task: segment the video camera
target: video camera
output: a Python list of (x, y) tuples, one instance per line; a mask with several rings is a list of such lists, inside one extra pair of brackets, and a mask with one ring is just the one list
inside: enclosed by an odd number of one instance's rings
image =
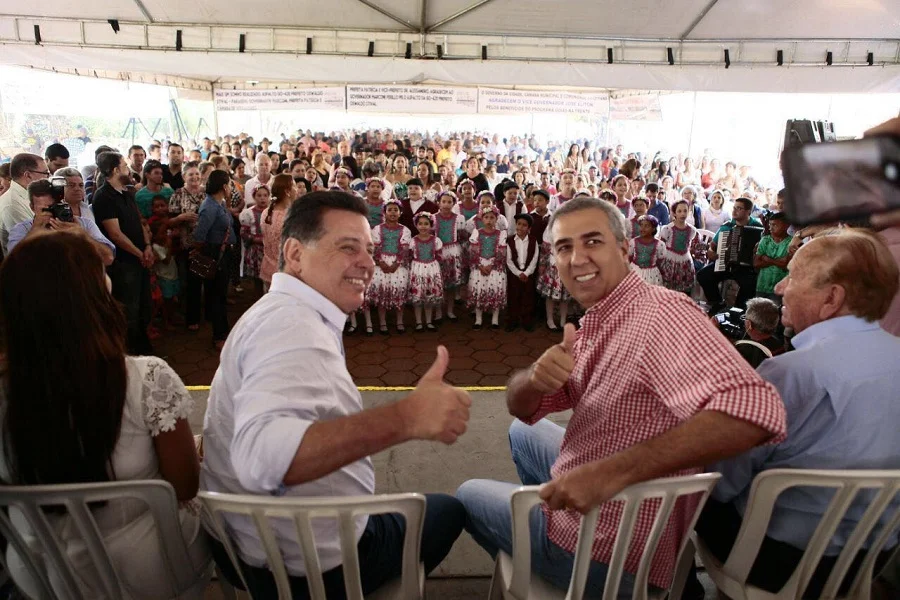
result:
[(781, 161), (786, 191), (784, 209), (791, 224), (799, 227), (819, 223), (848, 222), (866, 220), (872, 214), (900, 209), (900, 136), (873, 136), (858, 140), (836, 141), (833, 124), (823, 121), (791, 120), (787, 122)]
[(64, 201), (66, 181), (65, 177), (53, 177), (50, 179), (51, 187), (51, 196), (55, 202), (51, 206), (43, 209), (43, 212), (49, 212), (54, 219), (66, 222), (74, 222), (74, 216), (71, 207)]
[(738, 341), (745, 338), (746, 334), (744, 323), (746, 317), (743, 310), (738, 308), (731, 308), (729, 310), (715, 314), (714, 317), (718, 325), (720, 331), (728, 338), (733, 341)]

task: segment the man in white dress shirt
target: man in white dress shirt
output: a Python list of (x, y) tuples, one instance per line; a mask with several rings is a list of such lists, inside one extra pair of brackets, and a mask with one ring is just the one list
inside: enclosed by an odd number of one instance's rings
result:
[[(365, 203), (361, 198), (340, 192), (313, 192), (291, 206), (283, 227), (279, 272), (274, 275), (269, 292), (245, 313), (228, 337), (212, 384), (203, 432), (205, 452), (201, 477), (202, 490), (272, 496), (362, 496), (374, 494), (375, 478), (370, 455), (409, 440), (436, 440), (450, 445), (465, 432), (471, 401), (467, 393), (441, 381), (450, 359), (446, 348), (439, 345), (437, 359), (412, 393), (396, 402), (363, 411), (361, 397), (346, 367), (341, 335), (347, 315), (359, 308), (374, 271), (373, 248)], [(405, 525), (397, 514), (358, 517), (356, 527), (363, 593), (367, 594), (400, 574)], [(428, 572), (444, 559), (464, 526), (466, 512), (453, 496), (429, 493), (420, 554)], [(228, 527), (240, 550), (241, 568), (254, 597), (278, 597), (255, 527), (247, 519), (230, 518)], [(315, 520), (313, 528), (328, 597), (343, 597), (344, 586), (337, 526), (333, 520)], [(273, 524), (288, 571), (294, 598), (308, 598), (304, 561), (292, 524)], [(222, 545), (214, 541), (214, 554), (225, 575), (238, 582)]]

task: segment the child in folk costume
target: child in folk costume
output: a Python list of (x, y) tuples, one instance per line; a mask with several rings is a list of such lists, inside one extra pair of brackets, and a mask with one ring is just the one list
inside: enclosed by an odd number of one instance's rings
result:
[(559, 178), (559, 190), (557, 194), (551, 198), (549, 206), (551, 210), (555, 210), (561, 206), (566, 202), (574, 198), (577, 192), (576, 183), (576, 173), (574, 169), (564, 169)]
[(423, 305), (425, 316), (425, 327), (430, 331), (437, 331), (432, 321), (433, 308), (441, 306), (444, 300), (444, 290), (441, 271), (440, 257), (443, 246), (442, 241), (432, 233), (435, 225), (435, 216), (427, 211), (423, 211), (414, 216), (418, 234), (412, 238), (410, 246), (411, 263), (410, 267), (408, 299), (413, 305), (416, 321), (415, 331), (423, 331), (422, 316)]
[[(555, 257), (551, 251), (552, 237), (550, 227), (546, 227), (543, 234), (540, 250), (540, 265), (537, 286), (538, 291), (545, 299), (545, 304), (548, 330), (555, 331), (561, 329), (565, 324), (568, 313), (569, 294), (563, 285), (557, 267)], [(555, 326), (554, 313), (556, 307), (559, 307), (560, 321), (560, 327)]]
[(533, 221), (532, 216), (528, 214), (515, 215), (516, 233), (507, 238), (507, 290), (508, 306), (506, 331), (511, 332), (521, 323), (527, 331), (534, 331), (535, 288), (535, 275), (539, 254), (538, 242), (529, 234)]
[(367, 218), (369, 224), (372, 228), (384, 222), (384, 202), (382, 196), (385, 186), (384, 180), (378, 177), (371, 177), (366, 180), (366, 194), (365, 198), (369, 214)]
[(481, 209), (481, 217), (483, 228), (473, 230), (470, 240), (470, 258), (471, 270), (468, 288), (468, 306), (475, 309), (475, 320), (474, 329), (482, 329), (482, 317), (485, 310), (492, 311), (492, 329), (499, 329), (499, 312), (506, 302), (506, 235), (495, 227), (499, 210), (492, 204)]
[(665, 287), (691, 295), (695, 280), (695, 268), (691, 253), (691, 248), (698, 238), (697, 231), (693, 226), (686, 222), (689, 215), (689, 206), (686, 201), (681, 200), (674, 203), (672, 208), (673, 222), (662, 227), (658, 237), (666, 246), (665, 258), (661, 269)]
[[(454, 212), (456, 205), (456, 195), (452, 192), (448, 191), (441, 193), (438, 197), (439, 212), (435, 216), (436, 223), (435, 228), (436, 235), (444, 245), (440, 255), (440, 263), (444, 289), (447, 293), (446, 304), (448, 320), (456, 322), (457, 318), (454, 312), (454, 299), (459, 301), (462, 286), (464, 282), (464, 259), (462, 241), (466, 236), (464, 215)], [(442, 306), (438, 305), (436, 311), (436, 321), (440, 323), (442, 316)]]
[(629, 238), (637, 238), (641, 236), (639, 219), (643, 216), (647, 214), (649, 207), (648, 200), (643, 197), (637, 197), (632, 200), (632, 207), (634, 215), (629, 221)]
[[(479, 206), (478, 213), (466, 222), (466, 230), (469, 237), (476, 230), (481, 230), (484, 228), (483, 217), (484, 208), (495, 207), (495, 197), (491, 192), (485, 191), (479, 193), (477, 199)], [(498, 230), (505, 231), (508, 229), (508, 222), (504, 216), (497, 211), (496, 216), (495, 226)]]
[[(367, 294), (368, 306), (375, 306), (378, 311), (381, 334), (387, 335), (388, 331), (386, 315), (388, 310), (396, 310), (397, 320), (396, 331), (401, 334), (405, 332), (403, 321), (403, 308), (406, 301), (409, 284), (409, 251), (411, 240), (411, 231), (399, 223), (402, 204), (398, 199), (390, 199), (384, 203), (385, 222), (372, 229), (372, 239), (375, 246), (375, 270)], [(367, 334), (372, 332), (371, 312), (366, 308), (364, 312)]]
[(536, 189), (532, 194), (532, 198), (533, 208), (530, 214), (532, 218), (532, 224), (530, 230), (531, 237), (536, 240), (539, 246), (542, 242), (544, 231), (549, 223), (551, 215), (548, 207), (550, 199), (549, 195), (545, 190)]
[(351, 188), (351, 182), (353, 178), (352, 172), (346, 167), (341, 166), (335, 169), (332, 177), (333, 181), (333, 191), (341, 191), (356, 196), (360, 196), (357, 192)]
[(262, 229), (261, 225), (264, 211), (268, 206), (270, 201), (270, 192), (267, 186), (261, 185), (253, 193), (254, 205), (243, 210), (240, 215), (239, 219), (241, 226), (241, 237), (244, 245), (243, 266), (243, 276), (254, 280), (254, 284), (258, 294), (262, 294), (263, 288), (263, 282), (260, 278), (260, 270), (264, 251)]
[(660, 267), (665, 261), (665, 247), (662, 241), (656, 238), (658, 226), (658, 220), (652, 215), (639, 216), (640, 235), (629, 240), (629, 255), (633, 270), (637, 271), (645, 282), (655, 285), (664, 285)]
[(466, 222), (476, 216), (479, 208), (479, 205), (476, 199), (476, 186), (469, 178), (459, 183), (457, 187), (457, 193), (459, 200), (458, 212), (463, 215)]

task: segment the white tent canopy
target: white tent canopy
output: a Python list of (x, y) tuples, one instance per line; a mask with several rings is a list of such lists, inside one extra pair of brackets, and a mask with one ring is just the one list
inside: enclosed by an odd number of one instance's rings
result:
[(229, 3), (201, 0), (174, 3), (168, 0), (105, 0), (75, 4), (62, 0), (34, 0), (26, 5), (7, 5), (0, 17), (0, 63), (143, 80), (150, 74), (174, 78), (181, 87), (232, 86), (254, 81), (329, 84), (358, 83), (443, 83), (623, 89), (800, 92), (900, 92), (900, 0), (862, 0), (854, 3), (823, 0), (635, 0), (628, 3), (588, 0), (333, 0), (329, 2), (265, 0)]

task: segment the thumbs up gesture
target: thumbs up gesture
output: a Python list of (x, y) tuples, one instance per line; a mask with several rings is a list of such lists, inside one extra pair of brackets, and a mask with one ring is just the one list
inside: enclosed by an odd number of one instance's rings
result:
[(431, 440), (451, 444), (466, 431), (471, 401), (469, 394), (463, 390), (445, 383), (443, 379), (449, 365), (449, 354), (445, 346), (438, 346), (436, 360), (420, 380), (415, 390), (408, 396), (399, 402), (397, 407), (402, 418), (406, 434), (409, 439)]
[(564, 386), (574, 368), (574, 359), (573, 352), (576, 336), (576, 330), (574, 325), (566, 323), (563, 330), (563, 339), (561, 343), (553, 345), (544, 352), (532, 366), (529, 378), (529, 382), (534, 389), (546, 394), (556, 392)]

